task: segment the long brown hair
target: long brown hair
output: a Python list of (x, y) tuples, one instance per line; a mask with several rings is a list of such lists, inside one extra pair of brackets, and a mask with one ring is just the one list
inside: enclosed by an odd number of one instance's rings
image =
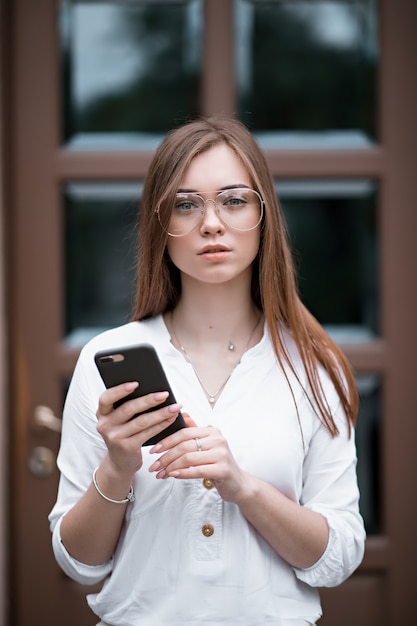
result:
[(358, 394), (352, 369), (346, 357), (302, 303), (299, 297), (293, 261), (289, 246), (284, 218), (276, 194), (273, 180), (264, 156), (251, 134), (241, 122), (231, 118), (215, 117), (192, 121), (170, 132), (157, 150), (147, 172), (139, 215), (138, 240), (137, 289), (133, 320), (142, 320), (175, 308), (181, 295), (180, 273), (170, 260), (166, 250), (167, 236), (158, 219), (157, 210), (162, 221), (169, 220), (173, 199), (193, 158), (218, 144), (225, 144), (233, 150), (245, 166), (252, 180), (253, 186), (263, 198), (265, 207), (259, 251), (253, 265), (252, 284), (252, 298), (257, 307), (263, 311), (278, 360), (282, 367), (285, 361), (298, 379), (281, 337), (280, 327), (289, 329), (299, 351), (312, 395), (312, 403), (325, 426), (334, 437), (339, 433), (321, 385), (318, 369), (321, 364), (333, 383), (347, 417), (349, 430), (355, 424), (358, 407)]

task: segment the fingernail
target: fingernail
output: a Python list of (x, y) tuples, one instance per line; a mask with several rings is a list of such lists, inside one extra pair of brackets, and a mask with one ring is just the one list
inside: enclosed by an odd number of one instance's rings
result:
[(149, 451), (150, 454), (156, 453), (160, 451), (163, 447), (161, 443), (158, 443), (154, 445)]
[(136, 381), (134, 382), (129, 382), (124, 385), (124, 389), (128, 392), (130, 392), (137, 388), (139, 383)]
[(181, 410), (182, 406), (181, 404), (175, 403), (177, 404), (173, 404), (168, 407), (169, 412), (173, 414), (176, 413), (177, 413)]
[(168, 396), (169, 395), (167, 391), (162, 391), (164, 392), (159, 392), (155, 393), (153, 397), (155, 401), (160, 402), (166, 399)]
[(149, 472), (151, 472), (155, 471), (160, 468), (160, 464), (161, 465), (159, 460), (156, 460), (149, 468)]

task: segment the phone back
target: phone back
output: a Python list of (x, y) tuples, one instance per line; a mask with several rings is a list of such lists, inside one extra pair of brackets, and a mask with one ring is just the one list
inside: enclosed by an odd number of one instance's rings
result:
[[(106, 388), (129, 382), (138, 381), (139, 385), (133, 392), (115, 404), (115, 408), (130, 399), (161, 391), (169, 391), (168, 397), (158, 408), (170, 405), (176, 402), (175, 398), (158, 356), (152, 345), (148, 344), (137, 344), (137, 345), (101, 351), (95, 355), (95, 361)], [(165, 437), (186, 426), (181, 412), (174, 423), (156, 436), (147, 441), (142, 445), (153, 445)]]

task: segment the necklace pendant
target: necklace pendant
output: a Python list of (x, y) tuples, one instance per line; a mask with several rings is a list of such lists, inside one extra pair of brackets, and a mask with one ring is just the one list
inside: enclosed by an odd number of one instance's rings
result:
[[(262, 316), (261, 312), (254, 327), (253, 328), (245, 347), (243, 350), (239, 360), (234, 366), (225, 380), (213, 395), (207, 389), (185, 348), (178, 339), (174, 327), (173, 314), (171, 310), (171, 323), (172, 333), (175, 340), (186, 360), (190, 365), (194, 372), (196, 377), (205, 393), (211, 406), (215, 405), (217, 397), (222, 391), (231, 377), (237, 366), (241, 361), (242, 356), (248, 348)], [(235, 351), (236, 347), (232, 340), (229, 340), (228, 347), (228, 351)]]

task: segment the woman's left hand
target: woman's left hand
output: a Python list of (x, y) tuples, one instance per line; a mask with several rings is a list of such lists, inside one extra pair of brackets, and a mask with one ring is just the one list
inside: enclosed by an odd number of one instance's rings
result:
[(324, 552), (328, 543), (329, 532), (326, 520), (321, 514), (302, 506), (282, 493), (271, 484), (248, 474), (241, 469), (235, 460), (224, 437), (217, 427), (197, 427), (188, 415), (183, 414), (188, 427), (164, 439), (149, 451), (158, 454), (159, 458), (150, 466), (149, 471), (155, 472), (158, 479), (172, 478), (181, 479), (207, 478), (212, 480), (220, 496), (226, 501), (235, 503), (248, 521), (271, 546), (279, 556), (296, 568), (307, 568), (317, 562)]
[(208, 478), (213, 481), (220, 495), (224, 500), (232, 502), (237, 499), (244, 481), (244, 473), (237, 464), (230, 450), (226, 440), (219, 429), (212, 426), (198, 428), (188, 414), (183, 414), (188, 427), (183, 429), (164, 439), (150, 449), (150, 453), (157, 453), (161, 455), (149, 468), (149, 472), (156, 472), (156, 478), (162, 479), (169, 478), (185, 479)]

